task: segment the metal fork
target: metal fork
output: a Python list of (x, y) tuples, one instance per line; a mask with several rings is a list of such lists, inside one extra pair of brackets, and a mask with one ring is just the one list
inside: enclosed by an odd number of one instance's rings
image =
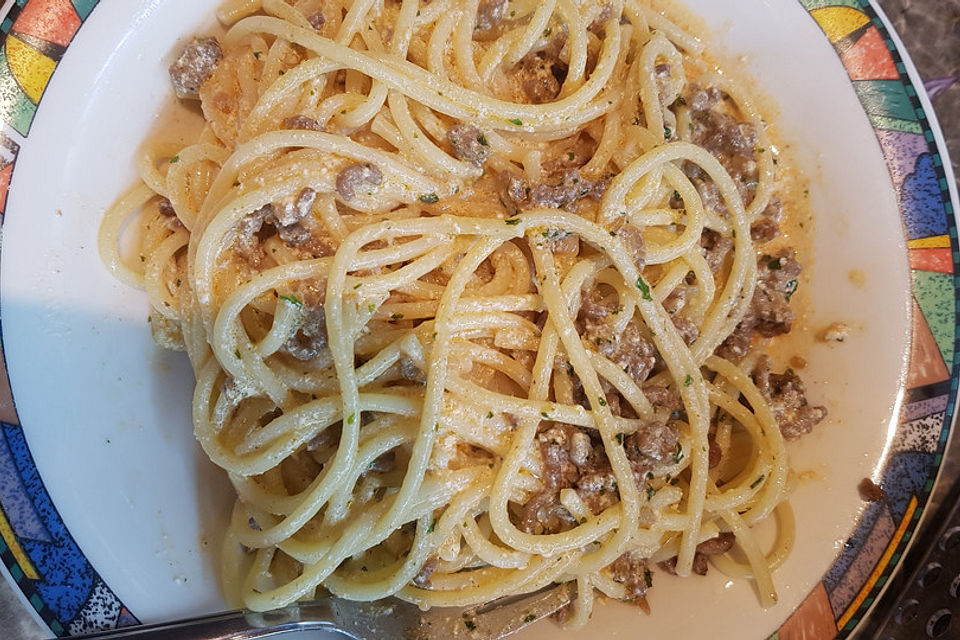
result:
[(247, 640), (275, 634), (313, 630), (335, 632), (357, 640), (447, 640), (453, 638), (476, 640), (496, 640), (512, 634), (554, 613), (569, 603), (575, 595), (575, 585), (568, 583), (526, 595), (497, 601), (476, 609), (435, 608), (425, 612), (414, 605), (394, 599), (365, 603), (329, 598), (296, 603), (281, 609), (260, 613), (242, 610), (174, 622), (124, 628), (75, 638), (111, 640), (119, 639), (152, 640), (166, 639), (187, 640)]

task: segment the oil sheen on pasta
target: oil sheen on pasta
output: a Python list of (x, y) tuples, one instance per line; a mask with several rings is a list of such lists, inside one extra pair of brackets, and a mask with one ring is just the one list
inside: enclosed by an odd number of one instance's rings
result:
[[(574, 580), (579, 594), (566, 623), (584, 625), (597, 593), (642, 605), (658, 571), (705, 574), (710, 563), (731, 574), (753, 576), (764, 605), (776, 600), (772, 572), (791, 548), (790, 475), (784, 441), (807, 433), (827, 412), (806, 402), (804, 385), (792, 371), (774, 373), (764, 352), (768, 339), (790, 332), (800, 265), (782, 237), (778, 155), (748, 93), (708, 62), (702, 40), (671, 22), (669, 2), (477, 1), (236, 0), (219, 9), (225, 36), (190, 40), (171, 68), (173, 90), (181, 100), (200, 102), (206, 125), (189, 146), (148, 144), (140, 162), (141, 180), (110, 209), (101, 227), (101, 254), (117, 276), (149, 293), (152, 333), (162, 346), (186, 350), (197, 376), (192, 415), (197, 438), (212, 461), (226, 470), (238, 495), (223, 553), (223, 579), (232, 598), (262, 611), (325, 592), (363, 601), (392, 595), (426, 606), (467, 606)], [(139, 260), (124, 262), (118, 250), (121, 230), (132, 219), (141, 229)], [(760, 549), (750, 527), (769, 517), (779, 518), (781, 536), (773, 549)]]

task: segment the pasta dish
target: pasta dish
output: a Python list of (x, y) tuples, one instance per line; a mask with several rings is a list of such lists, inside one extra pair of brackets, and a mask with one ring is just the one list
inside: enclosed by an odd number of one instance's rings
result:
[[(188, 147), (147, 143), (139, 165), (141, 179), (105, 214), (100, 233), (100, 255), (118, 277), (148, 292), (152, 335), (161, 346), (186, 351), (196, 375), (192, 426), (207, 456), (226, 471), (238, 495), (222, 555), (224, 585), (235, 600), (257, 611), (326, 593), (361, 601), (393, 596), (425, 606), (470, 606), (575, 580), (578, 597), (565, 618), (570, 627), (586, 623), (597, 593), (644, 606), (656, 572), (705, 574), (709, 566), (755, 582), (764, 606), (777, 600), (772, 573), (788, 554), (794, 537), (786, 441), (809, 432), (827, 412), (809, 403), (796, 371), (775, 372), (766, 351), (769, 340), (790, 331), (797, 317), (790, 305), (802, 269), (780, 229), (792, 212), (784, 193), (787, 171), (748, 90), (713, 64), (700, 37), (681, 26), (673, 3), (656, 0), (228, 0), (217, 12), (225, 33), (189, 39), (169, 67), (175, 95), (203, 110), (204, 130)], [(760, 544), (751, 528), (770, 517), (776, 519), (778, 538), (772, 549)], [(120, 246), (135, 243), (132, 259)]]

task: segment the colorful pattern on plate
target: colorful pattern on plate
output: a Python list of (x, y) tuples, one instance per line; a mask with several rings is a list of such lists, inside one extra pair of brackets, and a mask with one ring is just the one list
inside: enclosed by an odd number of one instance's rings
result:
[(914, 288), (912, 349), (907, 380), (907, 389), (899, 424), (880, 483), (886, 494), (883, 500), (869, 506), (836, 562), (799, 608), (770, 640), (825, 640), (848, 637), (877, 598), (911, 539), (936, 478), (953, 420), (958, 378), (957, 291), (955, 275), (960, 264), (954, 211), (941, 157), (925, 112), (886, 24), (867, 0), (800, 0), (836, 49), (877, 136), (895, 188), (906, 233)]
[[(915, 529), (933, 485), (953, 419), (960, 360), (957, 331), (958, 300), (955, 276), (960, 261), (954, 212), (940, 154), (915, 88), (885, 25), (868, 0), (800, 0), (837, 50), (877, 135), (896, 191), (907, 236), (914, 286), (913, 341), (906, 399), (881, 483), (887, 496), (868, 508), (834, 566), (771, 640), (824, 640), (847, 637), (869, 609), (898, 562)], [(6, 571), (57, 637), (138, 623), (95, 571), (71, 537), (43, 485), (19, 425), (5, 365), (0, 368), (0, 554)], [(5, 212), (6, 198), (20, 145), (24, 144), (45, 89), (67, 47), (99, 0), (15, 0), (0, 21), (0, 221)]]
[[(0, 372), (0, 557), (11, 578), (43, 621), (56, 636), (77, 635), (139, 623), (101, 578), (71, 536), (45, 489), (29, 450), (19, 422), (4, 362)], [(5, 213), (7, 195), (20, 146), (25, 143), (38, 106), (52, 75), (70, 43), (99, 0), (17, 0), (8, 4), (6, 14), (0, 20), (0, 120), (4, 125), (0, 131), (0, 221)]]

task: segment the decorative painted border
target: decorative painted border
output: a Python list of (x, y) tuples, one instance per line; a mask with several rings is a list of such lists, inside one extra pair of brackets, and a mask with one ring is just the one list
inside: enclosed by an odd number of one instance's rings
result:
[[(848, 637), (869, 609), (899, 561), (916, 528), (939, 469), (953, 417), (960, 366), (960, 346), (956, 329), (960, 304), (958, 235), (943, 163), (915, 87), (885, 25), (868, 0), (799, 0), (833, 43), (876, 132), (896, 191), (907, 236), (914, 287), (914, 327), (907, 397), (900, 416), (900, 424), (881, 483), (887, 493), (884, 501), (870, 505), (834, 566), (771, 640), (825, 640)], [(0, 557), (7, 572), (55, 635), (75, 635), (139, 622), (98, 575), (70, 535), (42, 483), (19, 423), (4, 363), (0, 370)], [(25, 142), (44, 91), (66, 49), (99, 0), (5, 0), (0, 5), (0, 220), (5, 213), (6, 199), (19, 148)]]
[[(0, 471), (0, 558), (10, 577), (42, 620), (56, 636), (78, 635), (139, 623), (94, 569), (70, 534), (45, 488), (29, 450), (17, 413), (0, 344)], [(0, 160), (0, 223), (5, 215), (7, 196), (19, 149), (26, 141), (38, 107), (49, 81), (73, 38), (99, 0), (7, 0), (0, 4)]]
[(954, 204), (930, 122), (887, 25), (868, 0), (799, 0), (824, 32), (840, 58), (876, 134), (896, 192), (906, 234), (913, 285), (913, 332), (906, 394), (895, 437), (880, 483), (886, 493), (884, 500), (870, 505), (845, 545), (841, 555), (814, 590), (770, 640), (838, 640), (849, 636), (873, 605), (900, 560), (915, 530), (933, 487), (951, 429), (960, 371), (960, 344), (957, 333), (960, 256)]

